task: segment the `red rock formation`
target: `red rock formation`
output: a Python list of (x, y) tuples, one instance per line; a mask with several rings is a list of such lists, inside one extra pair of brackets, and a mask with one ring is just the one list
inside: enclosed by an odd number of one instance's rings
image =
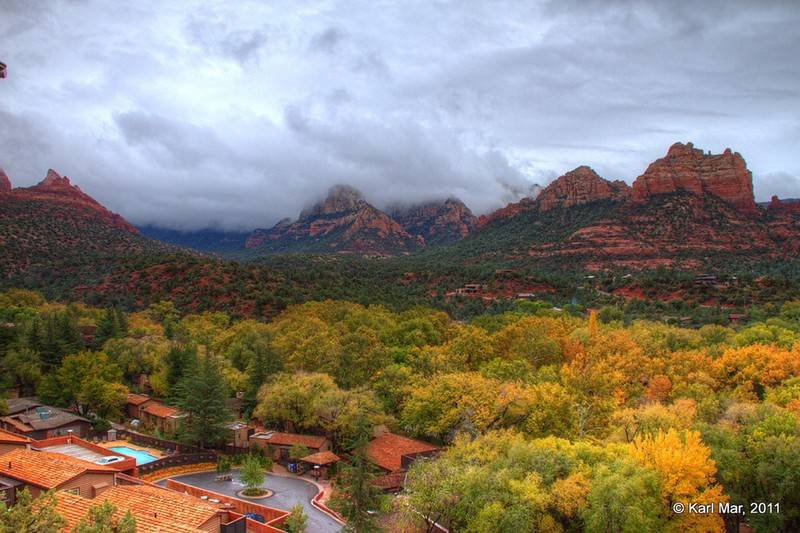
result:
[(769, 204), (767, 207), (768, 211), (773, 212), (795, 212), (800, 213), (800, 200), (780, 200), (777, 196), (773, 195)]
[(0, 170), (0, 193), (4, 192), (8, 192), (12, 190), (12, 186), (10, 181), (7, 175), (1, 167)]
[(366, 255), (388, 255), (407, 252), (424, 245), (424, 239), (412, 236), (388, 215), (369, 204), (358, 191), (350, 187), (338, 185), (332, 188), (325, 200), (303, 210), (299, 219), (294, 224), (285, 219), (270, 229), (257, 229), (246, 240), (246, 248), (266, 247), (271, 251), (329, 251), (355, 253)]
[(110, 211), (70, 182), (69, 178), (61, 176), (51, 168), (44, 179), (38, 184), (32, 187), (12, 189), (11, 194), (15, 197), (24, 200), (32, 200), (65, 204), (81, 208), (76, 213), (98, 218), (104, 223), (135, 234), (139, 233), (137, 229), (126, 221), (123, 217)]
[(481, 215), (478, 220), (476, 226), (479, 229), (497, 221), (514, 217), (523, 212), (535, 209), (535, 199), (526, 197), (515, 203), (511, 203), (506, 206), (495, 211), (487, 215)]
[(448, 199), (444, 201), (426, 203), (409, 207), (397, 206), (392, 207), (388, 210), (391, 217), (401, 225), (411, 235), (422, 236), (427, 244), (437, 244), (456, 241), (464, 238), (474, 230), (477, 220), (467, 206), (457, 199)]
[(556, 208), (565, 208), (592, 203), (603, 200), (623, 200), (629, 195), (630, 187), (622, 181), (611, 182), (600, 177), (594, 170), (587, 166), (580, 166), (558, 178), (543, 190), (536, 200), (539, 210), (546, 211)]
[(710, 194), (723, 200), (745, 214), (754, 215), (758, 213), (753, 194), (752, 177), (742, 156), (727, 149), (720, 155), (704, 154), (702, 150), (695, 149), (692, 143), (675, 143), (669, 150), (665, 157), (652, 163), (643, 174), (636, 179), (632, 188), (632, 196), (636, 202), (645, 203), (653, 196), (683, 190), (699, 196)]

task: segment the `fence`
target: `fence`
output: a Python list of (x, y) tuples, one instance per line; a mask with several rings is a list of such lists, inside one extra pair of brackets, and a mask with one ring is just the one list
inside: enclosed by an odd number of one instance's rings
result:
[(205, 453), (209, 451), (198, 447), (164, 439), (157, 438), (139, 433), (126, 430), (120, 430), (117, 432), (118, 438), (122, 439), (126, 438), (137, 444), (184, 453)]
[(166, 457), (138, 466), (139, 475), (149, 474), (156, 471), (171, 467), (203, 463), (213, 463), (217, 461), (217, 455), (212, 452), (205, 452), (201, 453), (194, 453), (178, 454)]

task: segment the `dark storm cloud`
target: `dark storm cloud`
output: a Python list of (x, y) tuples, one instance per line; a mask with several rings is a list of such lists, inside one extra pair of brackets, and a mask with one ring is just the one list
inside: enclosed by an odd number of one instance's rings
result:
[(9, 64), (9, 78), (0, 82), (0, 162), (17, 185), (32, 185), (51, 167), (69, 175), (88, 192), (135, 223), (154, 223), (179, 228), (264, 226), (296, 213), (336, 183), (350, 183), (380, 206), (458, 196), (478, 213), (493, 209), (581, 164), (589, 164), (607, 178), (631, 181), (675, 141), (692, 141), (699, 147), (719, 153), (729, 146), (745, 155), (754, 174), (757, 197), (800, 196), (800, 162), (796, 156), (800, 132), (800, 70), (795, 55), (800, 46), (800, 8), (796, 2), (660, 2), (595, 0), (423, 2), (155, 2), (65, 1), (48, 3), (5, 0), (0, 23), (1, 60)]

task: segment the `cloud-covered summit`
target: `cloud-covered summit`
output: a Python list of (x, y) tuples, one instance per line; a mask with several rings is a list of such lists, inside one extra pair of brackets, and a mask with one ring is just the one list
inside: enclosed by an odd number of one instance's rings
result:
[(16, 186), (38, 183), (50, 167), (74, 178), (81, 188), (134, 223), (183, 228), (214, 226), (229, 229), (267, 227), (321, 198), (333, 183), (350, 183), (377, 206), (458, 196), (478, 214), (493, 209), (581, 164), (589, 164), (606, 178), (631, 181), (678, 139), (717, 153), (729, 146), (743, 154), (754, 173), (757, 198), (800, 195), (800, 72), (794, 52), (800, 48), (800, 4), (780, 1), (640, 2), (636, 1), (364, 2), (158, 2), (150, 0), (124, 4), (97, 0), (65, 0), (51, 3), (5, 0), (0, 24), (1, 60), (8, 64), (9, 78), (0, 81), (0, 162)]

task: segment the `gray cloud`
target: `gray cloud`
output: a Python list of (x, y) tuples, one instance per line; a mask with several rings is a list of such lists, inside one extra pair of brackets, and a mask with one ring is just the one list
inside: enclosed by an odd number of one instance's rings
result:
[(800, 6), (794, 2), (711, 1), (700, 10), (694, 2), (593, 1), (403, 2), (209, 2), (199, 11), (193, 1), (120, 3), (101, 0), (49, 3), (4, 1), (0, 37), (10, 78), (0, 81), (0, 162), (17, 186), (34, 184), (51, 167), (71, 176), (88, 192), (135, 223), (154, 223), (184, 229), (208, 226), (247, 229), (294, 215), (337, 182), (353, 184), (377, 205), (458, 196), (477, 212), (489, 211), (581, 164), (589, 164), (607, 178), (631, 181), (675, 141), (690, 141), (716, 153), (729, 146), (745, 155), (754, 174), (757, 197), (800, 196), (800, 162), (796, 156), (800, 132), (800, 71), (794, 51), (800, 48)]

